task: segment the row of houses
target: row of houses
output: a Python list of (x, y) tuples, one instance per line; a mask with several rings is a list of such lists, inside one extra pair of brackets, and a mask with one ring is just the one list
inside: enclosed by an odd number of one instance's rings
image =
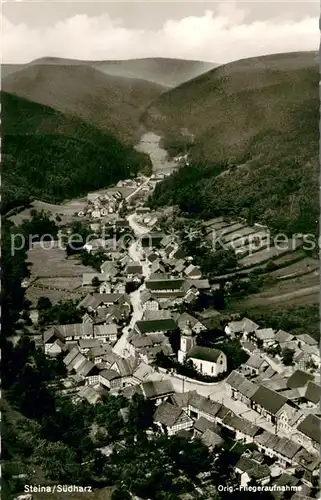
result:
[(238, 337), (247, 350), (252, 353), (259, 353), (263, 350), (272, 353), (274, 348), (276, 352), (274, 355), (277, 364), (280, 364), (281, 358), (277, 351), (281, 352), (285, 348), (293, 350), (293, 362), (296, 367), (305, 370), (318, 370), (321, 366), (321, 362), (318, 343), (314, 338), (307, 334), (293, 335), (282, 330), (277, 331), (271, 328), (260, 328), (259, 325), (248, 318), (243, 318), (242, 320), (230, 322), (225, 326), (225, 333), (232, 338)]
[[(319, 404), (321, 392), (321, 386), (309, 380), (309, 386), (303, 392), (303, 398), (310, 402), (311, 406), (305, 409), (300, 408), (299, 405), (287, 397), (287, 391), (277, 391), (264, 384), (264, 381), (259, 380), (254, 382), (248, 380), (244, 375), (234, 370), (228, 377), (225, 382), (228, 393), (232, 399), (242, 402), (255, 411), (266, 420), (270, 422), (275, 428), (276, 433), (289, 436), (294, 441), (305, 447), (308, 451), (315, 452), (319, 450), (320, 442), (320, 413)], [(294, 374), (288, 379), (286, 387), (291, 386), (296, 374)], [(313, 413), (313, 405), (315, 409)]]

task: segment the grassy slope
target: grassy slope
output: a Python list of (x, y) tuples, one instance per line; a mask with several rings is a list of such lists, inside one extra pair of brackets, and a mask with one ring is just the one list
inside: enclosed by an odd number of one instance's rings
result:
[(2, 79), (2, 90), (13, 94), (53, 108), (65, 114), (79, 118), (105, 131), (109, 131), (125, 142), (131, 142), (140, 135), (138, 120), (145, 107), (158, 96), (165, 89), (161, 85), (141, 80), (117, 76), (107, 75), (91, 67), (84, 65), (33, 64)]
[(3, 211), (20, 204), (30, 197), (36, 197), (45, 201), (55, 202), (80, 195), (92, 190), (107, 186), (120, 179), (136, 174), (138, 169), (149, 163), (149, 159), (133, 150), (131, 146), (124, 146), (114, 137), (76, 118), (69, 117), (51, 108), (2, 92), (2, 114), (3, 136), (2, 152), (3, 170), (2, 177)]
[[(110, 75), (120, 76), (130, 78), (141, 79), (168, 87), (174, 87), (203, 73), (218, 65), (201, 61), (186, 60), (165, 58), (147, 58), (126, 60), (104, 61), (79, 61), (75, 60), (46, 57), (31, 62), (30, 65), (38, 64), (65, 65), (85, 65), (90, 66)], [(3, 77), (20, 70), (23, 69), (24, 65), (16, 65), (4, 64), (2, 67), (2, 73)]]
[[(181, 144), (181, 127), (196, 135), (191, 150), (191, 156), (198, 169), (183, 170), (156, 190), (155, 194), (162, 203), (178, 202), (186, 208), (206, 216), (221, 214), (239, 214), (247, 216), (249, 209), (253, 210), (257, 219), (262, 220), (278, 229), (295, 230), (306, 232), (316, 230), (318, 187), (318, 107), (318, 68), (315, 53), (301, 53), (274, 55), (238, 61), (216, 69), (160, 96), (148, 109), (143, 118), (146, 125), (159, 131), (165, 136), (165, 144), (170, 150), (177, 140)], [(229, 163), (247, 163), (245, 167), (217, 179), (213, 177), (213, 165), (223, 168)]]

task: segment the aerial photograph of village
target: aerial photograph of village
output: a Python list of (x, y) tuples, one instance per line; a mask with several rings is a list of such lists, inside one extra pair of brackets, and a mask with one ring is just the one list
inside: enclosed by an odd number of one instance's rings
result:
[(319, 2), (272, 2), (268, 1), (163, 2), (6, 1), (2, 6), (2, 56), (1, 78), (2, 160), (1, 346), (2, 376), (1, 405), (1, 500), (9, 500), (265, 500), (307, 500), (321, 498), (320, 480), (321, 390), (320, 369), (319, 268)]

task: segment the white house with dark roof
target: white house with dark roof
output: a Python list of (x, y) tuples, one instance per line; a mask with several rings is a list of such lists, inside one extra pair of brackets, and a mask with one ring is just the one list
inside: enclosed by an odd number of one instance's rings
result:
[(107, 324), (99, 325), (94, 325), (94, 334), (95, 338), (104, 343), (106, 342), (113, 343), (117, 341), (117, 337), (118, 329), (116, 323), (111, 323)]
[(187, 352), (186, 357), (191, 360), (195, 368), (202, 374), (210, 376), (215, 377), (227, 371), (227, 359), (225, 354), (221, 350), (198, 346), (195, 345), (191, 350)]

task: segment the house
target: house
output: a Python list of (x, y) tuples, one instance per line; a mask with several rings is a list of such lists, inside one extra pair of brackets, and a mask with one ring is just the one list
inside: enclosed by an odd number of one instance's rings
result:
[(307, 385), (309, 381), (313, 381), (314, 379), (313, 375), (310, 374), (301, 370), (296, 370), (288, 379), (286, 383), (287, 387), (291, 389), (299, 388), (307, 386)]
[(57, 337), (56, 334), (55, 329), (54, 327), (50, 327), (43, 333), (42, 340), (44, 347), (45, 354), (55, 356), (61, 353), (62, 349), (65, 344), (65, 339), (63, 336)]
[(165, 319), (147, 320), (137, 321), (134, 327), (134, 331), (139, 334), (154, 334), (172, 332), (177, 329), (177, 325), (174, 320), (170, 318), (171, 319)]
[(179, 315), (174, 316), (179, 329), (182, 331), (185, 329), (186, 325), (190, 326), (191, 329), (193, 333), (198, 334), (202, 331), (206, 330), (206, 328), (199, 320), (192, 316), (187, 313), (183, 313)]
[(99, 382), (100, 384), (108, 389), (113, 390), (115, 390), (120, 389), (121, 385), (121, 379), (118, 372), (114, 370), (106, 369), (99, 372), (99, 378), (98, 376)]
[(153, 400), (157, 405), (165, 401), (174, 393), (174, 389), (170, 380), (162, 380), (158, 381), (150, 381), (144, 382), (141, 386), (142, 393), (146, 399)]
[(259, 325), (247, 318), (243, 318), (242, 320), (238, 321), (234, 321), (227, 324), (225, 328), (225, 333), (230, 336), (232, 337), (237, 336), (241, 336), (245, 335), (246, 339), (247, 339), (249, 335), (259, 329)]
[(145, 259), (148, 263), (152, 263), (158, 260), (159, 259), (159, 255), (154, 250), (150, 249), (145, 249), (144, 253)]
[(107, 281), (115, 277), (119, 274), (119, 269), (117, 264), (118, 263), (113, 260), (107, 260), (101, 264), (100, 271), (101, 269), (101, 274), (102, 274), (107, 277)]
[(144, 289), (146, 290), (141, 291), (140, 296), (142, 307), (144, 311), (154, 311), (159, 310), (160, 306), (159, 302), (153, 295), (150, 290)]
[(208, 279), (197, 279), (189, 280), (188, 278), (187, 282), (189, 285), (195, 288), (199, 291), (204, 291), (209, 290), (212, 288), (210, 284)]
[(243, 455), (240, 459), (235, 466), (235, 472), (240, 475), (240, 487), (248, 487), (246, 486), (253, 481), (257, 484), (264, 486), (270, 482), (271, 474), (270, 468), (266, 464), (262, 464), (248, 457)]
[(186, 357), (193, 362), (193, 364), (198, 371), (202, 374), (214, 377), (218, 376), (222, 373), (226, 372), (227, 368), (227, 361), (226, 356), (221, 350), (217, 349), (212, 349), (207, 347), (195, 346), (191, 350), (187, 352)]
[(279, 410), (288, 402), (288, 399), (281, 394), (268, 388), (263, 386), (259, 386), (255, 393), (251, 396), (251, 407), (260, 414), (268, 421), (274, 424), (276, 423), (276, 415)]
[[(122, 302), (126, 302), (125, 298), (125, 294), (115, 293), (109, 293), (103, 294), (97, 293), (88, 294), (77, 306), (79, 308), (85, 308), (88, 312), (95, 311), (100, 307), (104, 306), (108, 306), (121, 303)], [(128, 301), (129, 303), (129, 298)]]
[(305, 447), (309, 451), (319, 452), (320, 448), (321, 420), (319, 416), (310, 413), (299, 423), (293, 435), (293, 440), (295, 435), (295, 440)]
[(157, 276), (156, 275), (156, 279), (152, 279), (146, 280), (146, 289), (151, 291), (154, 295), (158, 296), (159, 294), (172, 293), (177, 293), (177, 297), (181, 291), (181, 297), (184, 297), (185, 293), (182, 289), (185, 282), (185, 280), (181, 278), (165, 278), (163, 279)]
[(269, 457), (274, 458), (281, 466), (285, 467), (294, 466), (294, 458), (297, 453), (301, 447), (298, 443), (296, 443), (289, 439), (282, 437), (278, 436), (267, 431), (264, 431), (263, 433), (256, 436), (254, 442), (257, 446), (259, 450)]
[(206, 430), (217, 431), (218, 433), (218, 428), (214, 422), (210, 421), (204, 417), (200, 417), (194, 424), (194, 435), (195, 437), (199, 437), (203, 435)]
[(121, 386), (124, 387), (130, 383), (131, 382), (133, 373), (135, 368), (137, 364), (135, 358), (129, 358), (125, 359), (120, 357), (119, 358), (115, 360), (113, 364), (110, 366), (110, 370), (112, 370), (116, 371), (121, 379)]
[(172, 317), (172, 312), (168, 310), (163, 309), (161, 310), (154, 310), (156, 311), (150, 310), (146, 310), (144, 311), (143, 320), (147, 320), (166, 319), (171, 319)]
[(90, 359), (94, 364), (98, 364), (103, 362), (104, 357), (107, 353), (111, 353), (111, 346), (107, 344), (102, 344), (97, 347), (93, 347), (89, 350), (87, 354), (89, 360)]
[(137, 276), (140, 277), (143, 275), (143, 270), (141, 265), (138, 261), (138, 263), (134, 262), (132, 262), (128, 264), (126, 270), (127, 277), (128, 279), (132, 279)]
[(296, 336), (297, 343), (303, 345), (301, 344), (305, 344), (311, 346), (318, 346), (318, 340), (317, 342), (314, 338), (307, 334), (303, 334)]
[(93, 329), (93, 325), (89, 323), (80, 323), (78, 324), (58, 325), (53, 327), (53, 330), (56, 337), (62, 341), (67, 343), (75, 341), (86, 338), (89, 339), (93, 339), (94, 337)]
[(279, 344), (282, 349), (287, 346), (286, 345), (286, 344), (294, 339), (293, 335), (289, 334), (289, 333), (282, 330), (278, 330), (275, 335), (275, 341)]
[(191, 279), (195, 279), (200, 280), (202, 277), (202, 273), (199, 267), (192, 264), (190, 264), (184, 271), (187, 278)]
[(302, 447), (296, 454), (293, 459), (293, 460), (296, 465), (296, 470), (303, 472), (303, 475), (301, 479), (303, 484), (312, 487), (315, 482), (319, 476), (320, 472), (320, 466), (321, 460), (319, 456), (314, 453), (310, 453)]
[(150, 269), (150, 270), (153, 275), (156, 274), (164, 274), (166, 269), (165, 269), (164, 265), (159, 261), (161, 260), (156, 260), (151, 264)]
[(99, 293), (102, 294), (107, 294), (111, 293), (112, 289), (111, 287), (111, 283), (108, 281), (106, 281), (102, 283), (99, 288)]
[(224, 441), (220, 435), (216, 432), (210, 429), (207, 429), (201, 436), (201, 441), (208, 447), (210, 451), (214, 451), (216, 449), (222, 449), (224, 444)]
[(277, 431), (286, 435), (291, 435), (294, 428), (296, 428), (300, 421), (304, 420), (304, 413), (300, 410), (291, 406), (287, 403), (281, 407), (276, 414), (276, 421)]
[(177, 433), (182, 430), (187, 430), (191, 429), (193, 425), (193, 421), (184, 410), (173, 405), (168, 402), (162, 402), (157, 408), (154, 414), (153, 420), (156, 425), (163, 431), (168, 435), (171, 436)]
[(268, 328), (264, 329), (258, 329), (253, 332), (254, 333), (247, 334), (243, 334), (257, 343), (257, 345), (263, 345), (261, 346), (265, 348), (275, 343), (275, 333), (273, 329), (271, 328)]
[(151, 232), (151, 233), (141, 236), (138, 242), (139, 247), (144, 250), (148, 248), (148, 249), (159, 248), (161, 247), (161, 242), (164, 236), (164, 233), (158, 232)]
[(110, 324), (100, 325), (94, 325), (94, 334), (95, 338), (99, 340), (101, 342), (108, 342), (112, 343), (117, 341), (117, 337), (118, 329), (117, 325), (114, 323), (108, 323)]
[(227, 378), (225, 382), (227, 389), (229, 395), (232, 399), (237, 400), (249, 406), (251, 405), (251, 398), (258, 388), (256, 384), (246, 379), (244, 375), (234, 370), (233, 370)]
[(321, 386), (310, 380), (307, 385), (304, 397), (305, 400), (312, 405), (316, 405), (320, 406), (321, 396)]
[(248, 359), (242, 366), (242, 368), (245, 374), (253, 376), (253, 375), (257, 375), (265, 370), (269, 365), (261, 356), (254, 354), (252, 354)]
[(99, 339), (94, 339), (80, 339), (78, 342), (79, 347), (82, 354), (87, 354), (90, 350), (90, 349), (101, 346), (100, 345), (100, 343)]

